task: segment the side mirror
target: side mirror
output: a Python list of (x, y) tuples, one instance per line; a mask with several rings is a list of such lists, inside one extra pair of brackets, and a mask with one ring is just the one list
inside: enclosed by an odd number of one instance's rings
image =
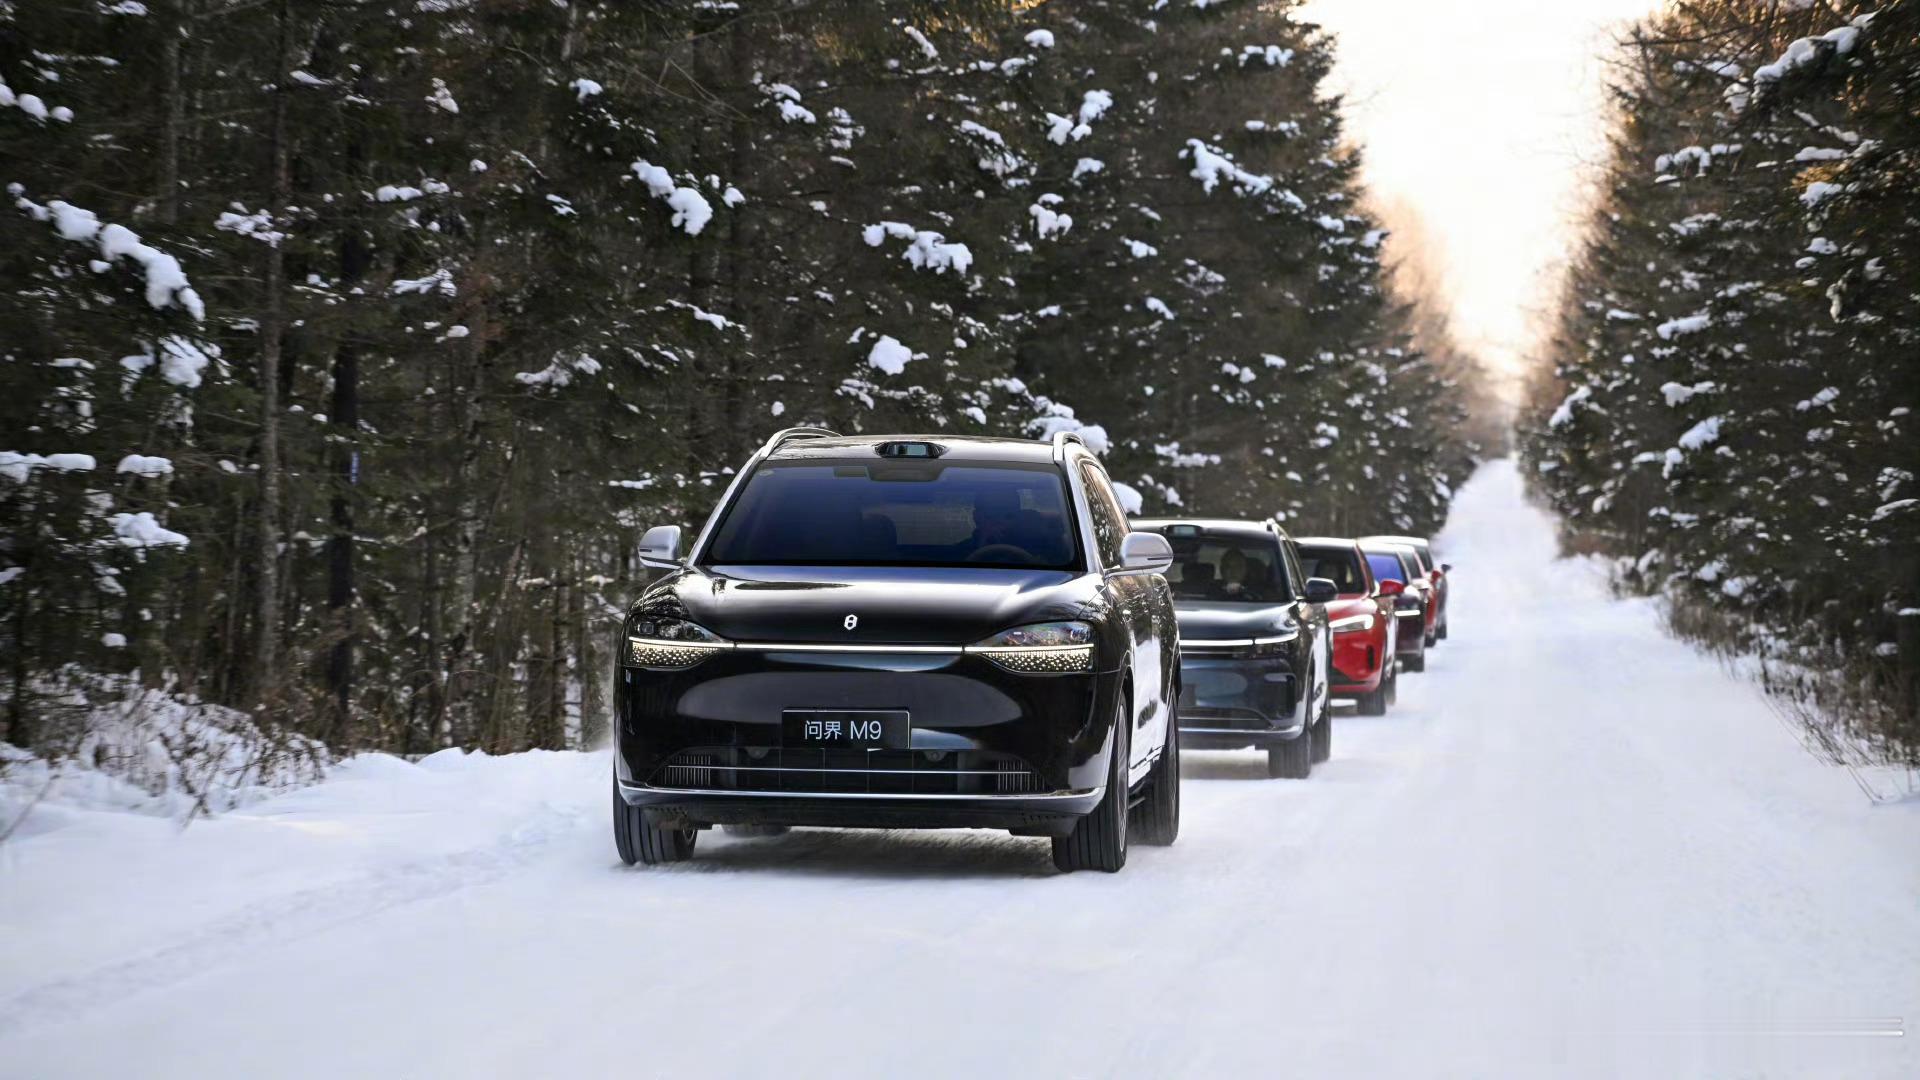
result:
[(1397, 596), (1405, 592), (1405, 583), (1395, 579), (1380, 579), (1378, 583), (1378, 595), (1388, 597)]
[(642, 565), (654, 569), (675, 569), (681, 565), (680, 553), (681, 531), (679, 525), (654, 526), (645, 532), (640, 540), (639, 555)]
[(1316, 577), (1307, 579), (1304, 584), (1304, 599), (1309, 603), (1324, 604), (1336, 601), (1339, 595), (1338, 585), (1330, 579)]
[(1172, 565), (1174, 557), (1173, 550), (1165, 537), (1157, 533), (1145, 532), (1129, 532), (1124, 539), (1121, 550), (1121, 571), (1127, 573), (1153, 573), (1162, 572)]
[(1441, 568), (1442, 572), (1449, 572), (1453, 569), (1451, 563), (1442, 563)]

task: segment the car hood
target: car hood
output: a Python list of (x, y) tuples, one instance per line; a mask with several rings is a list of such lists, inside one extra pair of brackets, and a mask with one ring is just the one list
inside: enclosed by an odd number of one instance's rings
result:
[(1066, 571), (912, 567), (775, 567), (731, 566), (682, 570), (651, 587), (634, 611), (687, 618), (729, 640), (829, 644), (972, 644), (1013, 626), (1080, 617), (1097, 588), (1098, 576)]
[(1211, 601), (1177, 601), (1175, 610), (1181, 636), (1185, 639), (1202, 640), (1241, 639), (1272, 636), (1297, 630), (1297, 622), (1292, 618), (1292, 604), (1267, 605)]

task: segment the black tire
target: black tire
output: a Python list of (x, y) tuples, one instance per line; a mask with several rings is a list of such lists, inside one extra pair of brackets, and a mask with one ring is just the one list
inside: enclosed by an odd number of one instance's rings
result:
[(1132, 839), (1144, 844), (1156, 846), (1171, 846), (1178, 836), (1180, 821), (1180, 766), (1178, 730), (1176, 725), (1169, 727), (1166, 748), (1150, 774), (1145, 798), (1134, 810), (1129, 828)]
[(1052, 840), (1052, 855), (1055, 866), (1061, 872), (1092, 870), (1112, 873), (1124, 868), (1127, 854), (1130, 793), (1128, 787), (1131, 716), (1124, 697), (1114, 720), (1115, 736), (1105, 794), (1092, 811), (1078, 821), (1069, 836)]
[(1312, 761), (1312, 746), (1313, 738), (1310, 732), (1305, 732), (1290, 740), (1270, 746), (1268, 750), (1268, 777), (1274, 779), (1306, 779), (1310, 776)]
[(1399, 666), (1397, 658), (1389, 660), (1386, 675), (1387, 684), (1385, 696), (1385, 702), (1388, 707), (1397, 704), (1397, 689)]
[(651, 865), (683, 861), (691, 857), (697, 837), (697, 830), (660, 827), (645, 808), (628, 806), (620, 796), (616, 782), (613, 792), (614, 833), (617, 851), (623, 863), (630, 866), (639, 863)]
[[(1293, 739), (1270, 746), (1268, 750), (1268, 775), (1270, 779), (1305, 779), (1309, 777), (1314, 759), (1313, 732), (1315, 725), (1310, 721), (1306, 729)], [(1310, 684), (1306, 699), (1309, 708), (1316, 691)]]
[(1311, 730), (1311, 747), (1312, 761), (1316, 764), (1323, 763), (1329, 760), (1331, 755), (1334, 717), (1330, 698), (1323, 707), (1319, 721)]
[(1443, 619), (1438, 626), (1437, 639), (1444, 642), (1448, 637), (1448, 623)]
[(1358, 715), (1381, 716), (1385, 714), (1391, 698), (1393, 679), (1394, 661), (1390, 656), (1383, 667), (1379, 683), (1373, 691), (1360, 695), (1356, 702)]
[(1419, 672), (1425, 672), (1425, 651), (1424, 646), (1418, 653), (1401, 658), (1401, 665), (1404, 671)]
[(790, 831), (790, 827), (782, 825), (726, 825), (721, 827), (726, 834), (745, 838), (762, 837), (775, 837), (784, 835)]

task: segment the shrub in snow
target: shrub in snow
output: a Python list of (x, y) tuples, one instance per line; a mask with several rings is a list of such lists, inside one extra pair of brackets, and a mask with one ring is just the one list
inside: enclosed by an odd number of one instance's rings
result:
[(136, 678), (84, 672), (71, 667), (28, 687), (42, 732), (37, 755), (0, 742), (0, 835), (51, 826), (76, 810), (127, 810), (181, 819), (223, 812), (321, 779), (330, 760), (323, 745), (305, 736), (265, 731), (243, 712), (140, 686)]

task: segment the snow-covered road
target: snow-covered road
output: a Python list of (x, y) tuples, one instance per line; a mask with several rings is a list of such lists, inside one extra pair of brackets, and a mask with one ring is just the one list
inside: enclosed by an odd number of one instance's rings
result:
[(1338, 716), (1334, 759), (1305, 783), (1268, 780), (1253, 754), (1189, 754), (1182, 838), (1173, 849), (1136, 849), (1123, 874), (1055, 876), (1044, 842), (984, 833), (803, 832), (770, 840), (704, 835), (694, 863), (656, 871), (620, 867), (608, 836), (606, 755), (355, 759), (325, 784), (180, 830), (159, 818), (57, 809), (0, 848), (0, 1074), (23, 1077), (752, 1075), (1219, 1075), (1539, 1077), (1920, 1076), (1920, 804), (1871, 805), (1844, 772), (1813, 761), (1749, 688), (1662, 636), (1650, 604), (1611, 601), (1590, 569), (1554, 561), (1551, 522), (1523, 502), (1513, 467), (1495, 462), (1463, 489), (1441, 548), (1456, 569), (1452, 636), (1383, 719)]

